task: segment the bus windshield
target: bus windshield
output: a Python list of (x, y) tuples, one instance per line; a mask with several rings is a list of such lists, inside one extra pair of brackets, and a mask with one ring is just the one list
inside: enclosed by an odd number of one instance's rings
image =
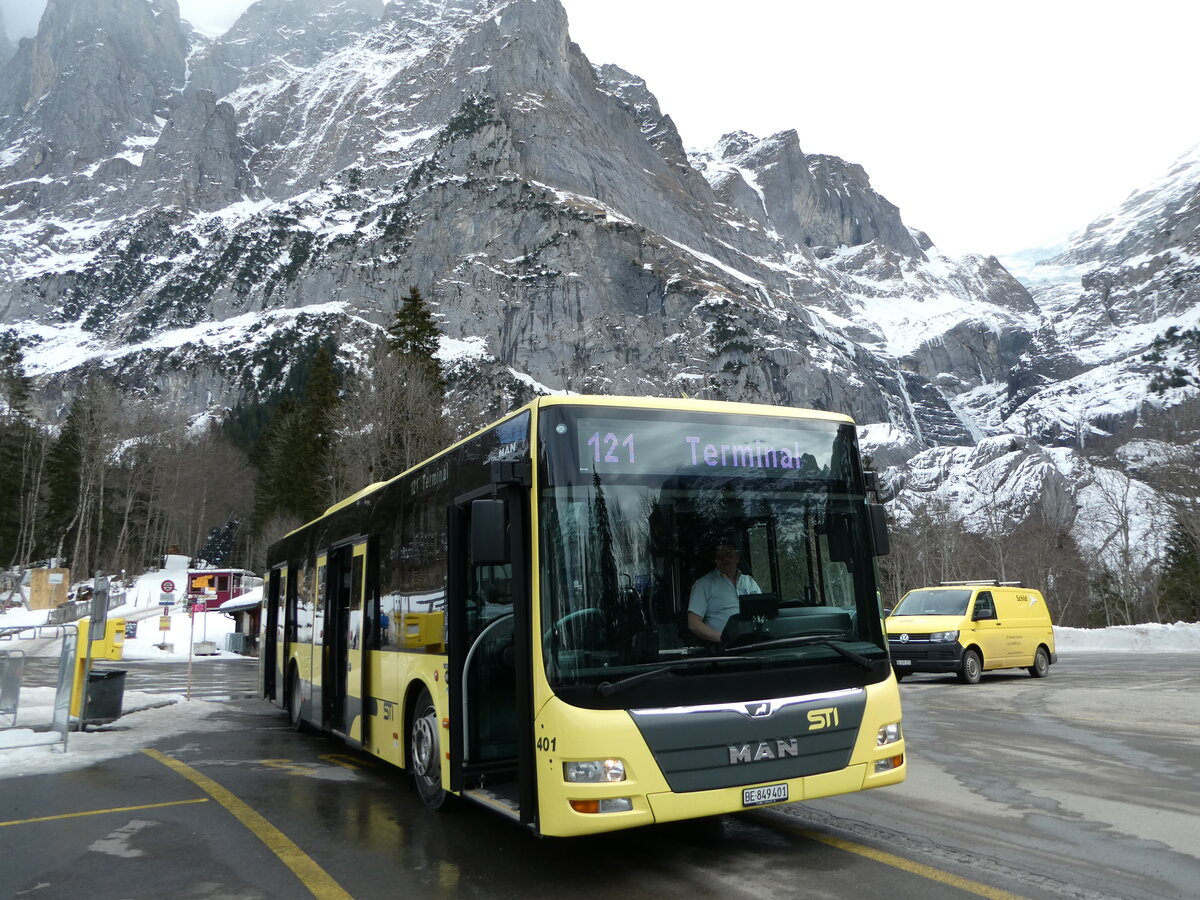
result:
[[(605, 409), (554, 407), (543, 411), (541, 423), (540, 577), (543, 657), (551, 686), (594, 685), (608, 695), (621, 683), (638, 684), (661, 668), (672, 677), (693, 678), (723, 672), (836, 665), (845, 666), (886, 658), (872, 551), (854, 429), (849, 423), (816, 419), (705, 414), (657, 410), (651, 414), (625, 409), (608, 416)], [(738, 555), (735, 598), (727, 619), (718, 618), (721, 641), (703, 639), (688, 627), (695, 581), (714, 574), (719, 544), (731, 544)]]

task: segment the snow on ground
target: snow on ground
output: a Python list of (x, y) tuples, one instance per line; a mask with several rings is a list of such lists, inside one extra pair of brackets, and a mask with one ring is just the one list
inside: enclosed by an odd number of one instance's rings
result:
[[(228, 724), (209, 720), (211, 714), (222, 709), (219, 703), (199, 700), (185, 701), (183, 695), (152, 695), (131, 690), (124, 695), (122, 717), (104, 730), (70, 733), (65, 753), (60, 744), (25, 746), (40, 740), (56, 740), (59, 734), (34, 731), (22, 727), (0, 730), (0, 779), (58, 772), (82, 768), (107, 760), (135, 753), (173, 735), (229, 728)], [(35, 688), (22, 691), (19, 718), (26, 719), (26, 704), (30, 704), (30, 715), (48, 720), (54, 697), (54, 688)]]

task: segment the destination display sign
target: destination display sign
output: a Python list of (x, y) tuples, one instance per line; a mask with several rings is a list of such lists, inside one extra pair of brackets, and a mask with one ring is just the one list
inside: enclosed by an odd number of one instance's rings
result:
[(774, 420), (769, 424), (687, 423), (639, 419), (579, 418), (575, 424), (580, 473), (671, 474), (684, 471), (694, 474), (761, 476), (775, 478), (790, 475), (819, 477), (829, 472), (837, 425), (799, 421), (793, 426)]

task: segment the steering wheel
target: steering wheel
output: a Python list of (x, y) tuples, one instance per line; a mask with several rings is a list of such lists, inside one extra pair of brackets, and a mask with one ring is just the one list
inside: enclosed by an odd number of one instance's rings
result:
[(593, 607), (589, 607), (570, 612), (557, 620), (547, 637), (557, 632), (563, 649), (583, 649), (573, 646), (572, 637), (585, 629), (585, 620), (595, 619), (594, 627), (598, 633), (603, 633), (605, 628), (605, 615), (601, 609)]
[(728, 640), (724, 640), (719, 644), (722, 651), (732, 650), (737, 648), (770, 639), (770, 635), (764, 632), (745, 632), (731, 636)]

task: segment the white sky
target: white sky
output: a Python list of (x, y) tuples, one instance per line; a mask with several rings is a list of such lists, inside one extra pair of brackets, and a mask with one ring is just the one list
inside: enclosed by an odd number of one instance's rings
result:
[[(1165, 171), (1173, 160), (1200, 142), (1190, 85), (1194, 84), (1194, 36), (1200, 32), (1200, 4), (1163, 0), (1010, 0), (1002, 5), (943, 0), (820, 0), (564, 0), (573, 36), (594, 63), (614, 62), (645, 79), (690, 146), (709, 146), (723, 132), (741, 129), (761, 136), (794, 127), (806, 152), (831, 153), (864, 166), (875, 188), (899, 206), (907, 225), (923, 229), (947, 252), (1008, 252), (1060, 240)], [(209, 33), (220, 33), (248, 4), (248, 0), (179, 0), (184, 17)], [(12, 32), (40, 0), (0, 0)]]

